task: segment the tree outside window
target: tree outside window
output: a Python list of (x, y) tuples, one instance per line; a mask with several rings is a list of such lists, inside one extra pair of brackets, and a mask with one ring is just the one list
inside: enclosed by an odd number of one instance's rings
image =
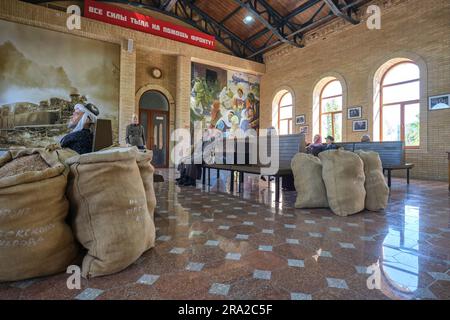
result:
[(324, 137), (329, 136), (329, 135), (334, 137), (336, 142), (342, 142), (342, 113), (343, 95), (342, 86), (339, 80), (335, 79), (325, 85), (321, 92), (320, 97), (320, 134)]
[(418, 148), (420, 144), (420, 71), (417, 65), (410, 61), (406, 61), (393, 65), (384, 75), (381, 82), (381, 119), (380, 123), (381, 141), (404, 141), (407, 148)]

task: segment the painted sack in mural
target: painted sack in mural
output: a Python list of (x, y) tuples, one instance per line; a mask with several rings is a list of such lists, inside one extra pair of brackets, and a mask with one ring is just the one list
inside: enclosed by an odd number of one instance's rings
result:
[(192, 84), (190, 107), (191, 107), (191, 128), (216, 129), (223, 133), (223, 137), (236, 137), (241, 134), (248, 135), (256, 135), (259, 128), (260, 88), (260, 81), (259, 77), (243, 73), (231, 71), (227, 71), (219, 68), (193, 63), (191, 80)]

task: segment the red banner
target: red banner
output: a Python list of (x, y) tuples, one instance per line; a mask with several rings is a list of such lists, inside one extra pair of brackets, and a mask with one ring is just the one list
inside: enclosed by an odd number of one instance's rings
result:
[(173, 24), (134, 12), (130, 11), (114, 6), (89, 0), (85, 0), (84, 17), (123, 27), (132, 29), (185, 43), (209, 49), (215, 49), (215, 37), (198, 31)]

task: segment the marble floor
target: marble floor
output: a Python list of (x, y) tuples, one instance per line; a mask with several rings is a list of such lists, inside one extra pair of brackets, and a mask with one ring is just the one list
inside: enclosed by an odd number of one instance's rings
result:
[(447, 183), (413, 180), (408, 187), (404, 179), (394, 179), (389, 206), (385, 212), (365, 212), (349, 217), (338, 217), (327, 209), (301, 210), (293, 208), (296, 192), (283, 192), (280, 206), (274, 204), (274, 190), (256, 176), (246, 176), (244, 180), (244, 193), (229, 192), (229, 174), (222, 173), (218, 184), (213, 176), (210, 187), (179, 187), (174, 184), (175, 170), (159, 170), (167, 182), (155, 184), (158, 205), (154, 215), (157, 232), (156, 247), (147, 252), (129, 268), (117, 274), (88, 280), (82, 279), (80, 290), (69, 290), (66, 285), (68, 274), (63, 273), (54, 276), (11, 283), (0, 284), (0, 299), (188, 299), (224, 299), (228, 300), (251, 299), (291, 299), (295, 300), (340, 299), (450, 299), (450, 198)]

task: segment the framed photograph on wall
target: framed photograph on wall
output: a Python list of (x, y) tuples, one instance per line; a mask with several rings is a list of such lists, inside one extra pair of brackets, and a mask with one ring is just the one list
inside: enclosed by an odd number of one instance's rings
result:
[(448, 95), (444, 95), (429, 97), (429, 110), (432, 111), (436, 110), (449, 109), (450, 107), (450, 94), (446, 94)]
[(358, 107), (352, 107), (348, 108), (348, 119), (360, 119), (362, 116), (362, 107), (360, 106), (356, 106)]
[(368, 120), (356, 120), (354, 121), (353, 122), (353, 131), (356, 132), (363, 132), (368, 131)]
[(306, 116), (304, 115), (298, 115), (296, 118), (296, 124), (299, 125), (305, 125), (306, 123)]
[(308, 134), (309, 127), (307, 126), (303, 126), (301, 127), (300, 128), (300, 132), (298, 133), (306, 135)]

